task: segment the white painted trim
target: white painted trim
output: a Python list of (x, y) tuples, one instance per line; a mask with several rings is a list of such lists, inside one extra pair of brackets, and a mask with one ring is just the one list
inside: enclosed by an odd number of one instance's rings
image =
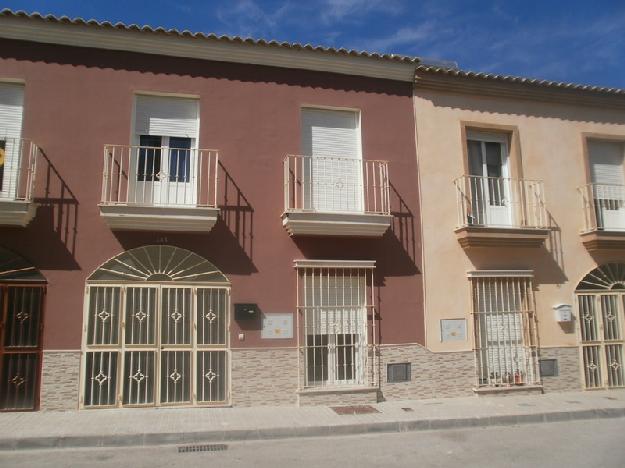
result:
[(472, 278), (492, 278), (515, 277), (521, 277), (534, 278), (533, 270), (478, 270), (474, 271), (467, 271), (467, 277)]
[(26, 82), (24, 78), (19, 78), (1, 77), (3, 78), (0, 78), (0, 83), (15, 84), (20, 84), (25, 86)]
[(327, 52), (261, 45), (232, 43), (160, 34), (149, 34), (144, 32), (112, 29), (102, 30), (86, 25), (64, 24), (34, 21), (26, 18), (5, 17), (0, 17), (0, 37), (10, 39), (78, 47), (87, 47), (180, 57), (301, 69), (413, 82), (416, 67), (416, 63), (404, 63), (376, 58), (334, 54)]
[(375, 268), (376, 260), (319, 260), (299, 259), (293, 260), (295, 268), (354, 268), (371, 269)]

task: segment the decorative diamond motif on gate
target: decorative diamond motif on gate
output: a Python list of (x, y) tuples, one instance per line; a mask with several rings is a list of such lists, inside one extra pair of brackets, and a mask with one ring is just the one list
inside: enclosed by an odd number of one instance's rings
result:
[(176, 310), (174, 310), (170, 315), (171, 318), (176, 322), (177, 322), (182, 318), (182, 314)]
[(180, 373), (175, 369), (174, 370), (170, 375), (169, 378), (175, 383), (177, 383), (182, 377)]
[(213, 322), (217, 317), (217, 315), (211, 310), (213, 309), (209, 309), (209, 311), (205, 316), (205, 317), (209, 322)]
[(212, 369), (205, 374), (205, 378), (210, 382), (211, 382), (216, 378), (218, 377), (218, 373), (217, 375)]
[(100, 311), (97, 315), (103, 322), (107, 320), (112, 314), (105, 310)]
[(143, 322), (148, 316), (148, 314), (147, 314), (141, 310), (138, 310), (134, 315), (134, 316), (139, 322)]
[(606, 315), (606, 319), (610, 321), (614, 321), (616, 319), (616, 315), (611, 311), (609, 311)]
[(615, 360), (610, 363), (610, 367), (612, 367), (616, 372), (621, 366), (621, 364)]
[(587, 364), (587, 368), (593, 371), (597, 369), (599, 367), (593, 362), (591, 362)]
[(20, 375), (18, 373), (9, 380), (9, 383), (13, 384), (14, 386), (19, 388), (22, 384), (24, 384), (26, 380)]
[(103, 385), (106, 380), (108, 380), (108, 376), (104, 374), (100, 371), (94, 378), (93, 376), (93, 380), (97, 381), (100, 386)]
[(16, 314), (16, 319), (21, 322), (23, 322), (29, 319), (30, 318), (30, 314), (29, 313), (24, 311), (20, 311), (20, 312)]
[(593, 317), (591, 313), (587, 311), (583, 316), (584, 320), (588, 322), (592, 321), (593, 319)]
[(134, 374), (130, 377), (133, 378), (136, 382), (140, 383), (141, 382), (147, 378), (147, 375), (143, 374), (140, 369), (138, 369), (135, 374)]

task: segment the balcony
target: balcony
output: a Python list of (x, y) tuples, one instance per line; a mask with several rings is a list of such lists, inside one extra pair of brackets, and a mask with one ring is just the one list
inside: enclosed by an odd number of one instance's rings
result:
[(181, 149), (162, 147), (108, 145), (104, 146), (104, 165), (100, 213), (112, 230), (137, 230), (187, 232), (209, 232), (217, 221), (219, 211), (217, 204), (217, 187), (218, 151), (206, 149)]
[(391, 224), (388, 167), (387, 161), (366, 161), (351, 158), (291, 155), (287, 155), (284, 160), (284, 211), (282, 218), (284, 227), (291, 236), (334, 236), (381, 237)]
[(605, 249), (625, 249), (625, 186), (601, 184), (588, 184), (578, 188), (581, 198), (584, 217), (584, 225), (581, 234), (582, 241), (589, 251), (593, 251)]
[(494, 177), (470, 176), (461, 176), (454, 181), (457, 193), (458, 225), (455, 231), (459, 242), (463, 248), (484, 247), (540, 247), (549, 234), (544, 198), (544, 190), (542, 181)]
[(37, 145), (29, 140), (13, 138), (0, 138), (0, 159), (4, 159), (4, 164), (0, 166), (0, 225), (25, 227), (34, 217), (37, 207), (33, 201), (33, 192), (36, 173), (36, 165), (41, 151)]

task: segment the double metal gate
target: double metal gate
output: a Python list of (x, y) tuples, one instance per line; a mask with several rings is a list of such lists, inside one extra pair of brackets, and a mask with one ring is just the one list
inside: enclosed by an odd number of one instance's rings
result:
[(223, 405), (229, 402), (228, 324), (229, 308), (229, 288), (188, 285), (143, 284), (139, 285), (89, 285), (87, 291), (84, 339), (83, 380), (81, 401), (82, 407), (203, 405)]
[(589, 389), (596, 388), (616, 388), (625, 386), (625, 378), (623, 366), (624, 324), (625, 293), (578, 293), (577, 300), (579, 320), (580, 351), (585, 387)]
[(45, 287), (41, 285), (0, 284), (0, 410), (33, 410), (39, 407), (39, 393), (42, 353), (43, 303)]

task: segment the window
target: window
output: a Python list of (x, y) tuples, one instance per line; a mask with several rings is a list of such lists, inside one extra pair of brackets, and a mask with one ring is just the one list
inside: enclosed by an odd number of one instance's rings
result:
[(373, 318), (372, 277), (374, 262), (347, 262), (344, 267), (339, 263), (329, 263), (321, 261), (297, 261), (299, 268), (299, 297), (298, 306), (300, 325), (300, 343), (304, 372), (304, 387), (315, 387), (349, 385), (366, 385), (372, 373), (367, 370), (368, 363), (373, 370), (372, 361), (369, 357), (369, 336), (374, 337), (376, 333), (368, 325), (370, 312), (372, 316), (371, 322), (374, 329)]
[(199, 108), (197, 99), (163, 96), (148, 96), (140, 95), (136, 97), (134, 132), (134, 142), (136, 146), (133, 154), (136, 183), (130, 189), (130, 198), (135, 202), (143, 204), (178, 205), (191, 205), (197, 202), (198, 176), (202, 169), (201, 152), (197, 149), (199, 134)]
[(304, 108), (301, 114), (302, 129), (301, 146), (304, 157), (302, 164), (304, 179), (304, 204), (306, 209), (328, 212), (363, 212), (363, 167), (361, 151), (359, 112), (352, 111)]
[(589, 140), (588, 142), (592, 195), (594, 203), (594, 213), (597, 228), (608, 230), (625, 230), (625, 175), (623, 163), (625, 152), (625, 143), (613, 141)]
[(22, 147), (22, 129), (24, 85), (15, 83), (0, 83), (0, 199), (6, 199), (13, 200), (19, 197), (20, 173), (23, 164)]
[(126, 252), (106, 263), (90, 277), (85, 302), (86, 322), (82, 404), (86, 407), (204, 405), (228, 403), (228, 331), (229, 289), (223, 276), (207, 261), (189, 251), (168, 246), (148, 246)]
[(511, 225), (510, 194), (511, 194), (508, 164), (508, 151), (507, 136), (500, 134), (492, 134), (473, 131), (468, 131), (467, 136), (467, 144), (469, 163), (469, 174), (473, 206), (472, 215), (473, 224), (490, 225)]
[(538, 383), (536, 355), (537, 332), (535, 321), (531, 272), (497, 272), (479, 271), (469, 273), (472, 289), (478, 386), (506, 386)]

